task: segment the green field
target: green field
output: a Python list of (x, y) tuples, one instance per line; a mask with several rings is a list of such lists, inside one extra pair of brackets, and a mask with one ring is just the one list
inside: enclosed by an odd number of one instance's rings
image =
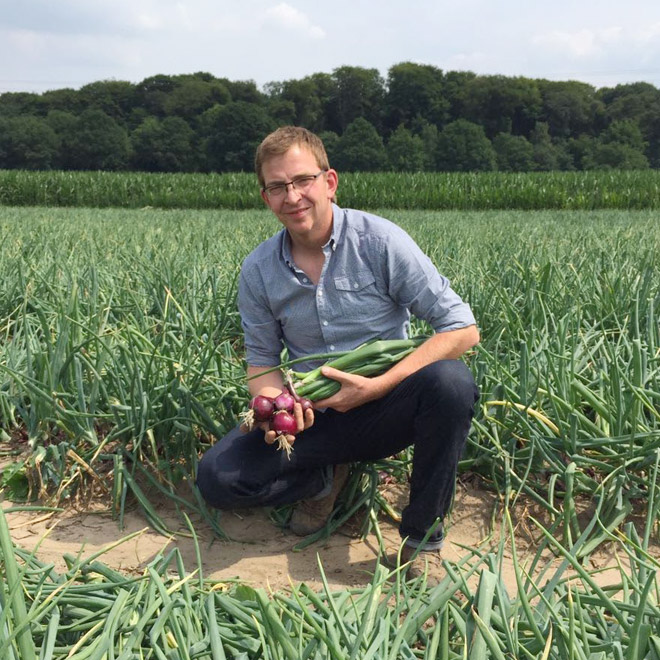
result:
[[(510, 598), (498, 578), (498, 555), (466, 552), (466, 558), (435, 591), (393, 579), (384, 569), (362, 593), (336, 595), (299, 592), (267, 599), (265, 593), (242, 590), (233, 602), (199, 578), (180, 586), (167, 580), (166, 569), (183, 570), (174, 557), (162, 558), (148, 580), (130, 580), (73, 562), (70, 573), (61, 577), (18, 550), (15, 564), (2, 522), (5, 579), (0, 590), (0, 657), (31, 659), (15, 649), (54, 640), (50, 658), (63, 658), (86, 631), (96, 625), (113, 644), (114, 657), (91, 635), (71, 657), (118, 658), (257, 658), (431, 658), (436, 648), (452, 658), (660, 658), (659, 561), (647, 553), (650, 543), (660, 541), (660, 322), (660, 226), (653, 210), (381, 211), (409, 231), (473, 309), (483, 335), (480, 345), (465, 358), (483, 393), (460, 470), (477, 476), (502, 496), (501, 521), (506, 527), (509, 507), (525, 498), (545, 508), (551, 522), (543, 546), (566, 558), (562, 569), (535, 585), (520, 568), (519, 595)], [(152, 526), (167, 532), (144, 493), (144, 484), (171, 496), (176, 485), (190, 484), (199, 453), (232, 425), (246, 403), (240, 325), (235, 303), (237, 271), (245, 254), (279, 227), (267, 211), (45, 208), (0, 206), (0, 447), (15, 463), (2, 475), (5, 497), (39, 497), (52, 504), (84, 499), (102, 477), (120, 524), (127, 498), (137, 498)], [(361, 502), (366, 530), (373, 529), (384, 503), (375, 491), (379, 468), (403, 479), (411, 457), (406, 453), (366, 470), (334, 523)], [(632, 566), (611, 589), (601, 590), (580, 563), (605, 541), (613, 541)], [(205, 510), (192, 487), (180, 507), (223, 534), (222, 519)], [(587, 522), (576, 515), (575, 500), (589, 497), (593, 514)], [(21, 607), (33, 608), (33, 625), (20, 629)], [(214, 625), (224, 630), (225, 649), (212, 648)], [(118, 638), (126, 644), (134, 627), (133, 651), (119, 654)], [(481, 577), (474, 591), (462, 579), (471, 571)], [(63, 636), (52, 623), (55, 612), (69, 628)], [(77, 600), (76, 590), (98, 598), (85, 605)], [(71, 585), (53, 597), (48, 596), (68, 579)], [(566, 580), (566, 569), (578, 570), (578, 579)]]
[[(427, 172), (405, 173), (377, 172), (347, 172), (340, 175), (339, 201), (342, 206), (365, 209), (388, 208), (415, 210), (469, 210), (516, 209), (531, 210), (660, 209), (660, 170), (593, 170), (572, 172)], [(218, 173), (164, 174), (132, 172), (21, 171), (0, 169), (0, 206), (89, 207), (189, 209), (225, 209), (242, 210), (263, 208), (255, 175), (247, 172)]]

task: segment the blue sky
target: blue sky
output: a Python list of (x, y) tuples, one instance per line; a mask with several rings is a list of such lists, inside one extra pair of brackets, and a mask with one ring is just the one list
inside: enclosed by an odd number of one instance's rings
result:
[(269, 0), (0, 0), (0, 91), (41, 91), (65, 87), (77, 88), (89, 82), (108, 79), (136, 82), (157, 73), (174, 74), (204, 71), (233, 80), (254, 80), (257, 84), (292, 79), (346, 65), (376, 68), (386, 78), (389, 66), (404, 61), (432, 64), (443, 70), (469, 70), (479, 73), (561, 80), (576, 79), (601, 87), (643, 80), (660, 88), (660, 0), (557, 0), (553, 3), (515, 0), (408, 1), (338, 0), (321, 3)]

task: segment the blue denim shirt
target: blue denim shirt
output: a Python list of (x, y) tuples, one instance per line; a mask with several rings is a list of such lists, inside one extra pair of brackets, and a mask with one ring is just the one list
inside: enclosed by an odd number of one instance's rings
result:
[[(437, 333), (475, 325), (475, 320), (469, 306), (450, 288), (450, 284), (406, 232), (392, 222), (369, 213), (333, 206), (333, 225), (331, 237), (323, 248), (325, 260), (317, 286), (293, 262), (288, 234), (284, 229), (258, 246), (244, 261), (239, 280), (238, 302), (245, 338), (247, 364), (252, 366), (271, 367), (279, 364), (282, 347), (287, 346), (290, 359), (321, 353), (350, 350), (371, 339), (400, 339), (408, 336), (410, 314), (427, 321)], [(319, 365), (317, 361), (297, 365), (296, 371), (304, 371)]]

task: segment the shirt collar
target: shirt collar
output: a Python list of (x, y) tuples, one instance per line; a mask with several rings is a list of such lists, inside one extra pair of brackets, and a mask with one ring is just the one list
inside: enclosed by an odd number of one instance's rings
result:
[[(345, 222), (345, 215), (342, 209), (333, 203), (332, 205), (333, 215), (333, 225), (330, 238), (323, 248), (330, 247), (334, 252), (338, 244), (342, 239)], [(294, 268), (294, 261), (291, 253), (290, 238), (285, 228), (280, 231), (280, 254), (285, 264), (292, 269)]]

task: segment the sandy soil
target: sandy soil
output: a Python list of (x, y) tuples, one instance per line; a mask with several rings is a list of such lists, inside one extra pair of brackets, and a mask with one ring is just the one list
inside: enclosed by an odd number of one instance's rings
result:
[[(279, 528), (269, 519), (267, 511), (259, 509), (239, 512), (223, 512), (220, 522), (233, 541), (218, 540), (205, 522), (195, 523), (200, 544), (203, 576), (221, 581), (237, 579), (255, 586), (269, 586), (274, 589), (286, 588), (290, 582), (305, 582), (316, 590), (322, 585), (318, 562), (319, 557), (331, 588), (336, 589), (367, 585), (371, 579), (377, 561), (378, 543), (373, 535), (364, 540), (355, 537), (356, 521), (348, 524), (330, 537), (299, 551), (292, 550), (300, 539)], [(139, 530), (145, 531), (105, 552), (100, 560), (104, 563), (127, 572), (141, 572), (158, 554), (177, 546), (181, 551), (187, 570), (193, 570), (197, 565), (193, 540), (184, 536), (166, 537), (149, 528), (142, 514), (138, 510), (127, 513), (123, 531), (101, 502), (83, 512), (70, 510), (52, 515), (36, 512), (14, 512), (7, 515), (13, 541), (20, 546), (31, 551), (40, 542), (37, 555), (41, 560), (51, 562), (60, 570), (64, 568), (63, 554), (88, 556)], [(497, 495), (472, 483), (458, 483), (453, 513), (447, 525), (448, 531), (443, 556), (450, 562), (458, 561), (472, 548), (486, 549), (498, 545), (500, 528)], [(523, 507), (516, 511), (516, 547), (521, 562), (533, 555), (540, 537), (529, 520), (530, 511)], [(400, 542), (396, 524), (383, 519), (381, 528), (388, 552), (395, 552)], [(171, 529), (187, 529), (169, 502), (159, 503), (158, 510)], [(616, 565), (614, 547), (605, 547), (591, 557), (592, 566), (602, 568)], [(510, 594), (516, 591), (510, 548), (506, 549), (502, 577)], [(407, 498), (406, 488), (394, 484), (385, 488), (388, 499), (400, 510)], [(617, 581), (616, 575), (602, 572), (599, 582)], [(1, 501), (5, 510), (13, 505), (7, 501)]]

